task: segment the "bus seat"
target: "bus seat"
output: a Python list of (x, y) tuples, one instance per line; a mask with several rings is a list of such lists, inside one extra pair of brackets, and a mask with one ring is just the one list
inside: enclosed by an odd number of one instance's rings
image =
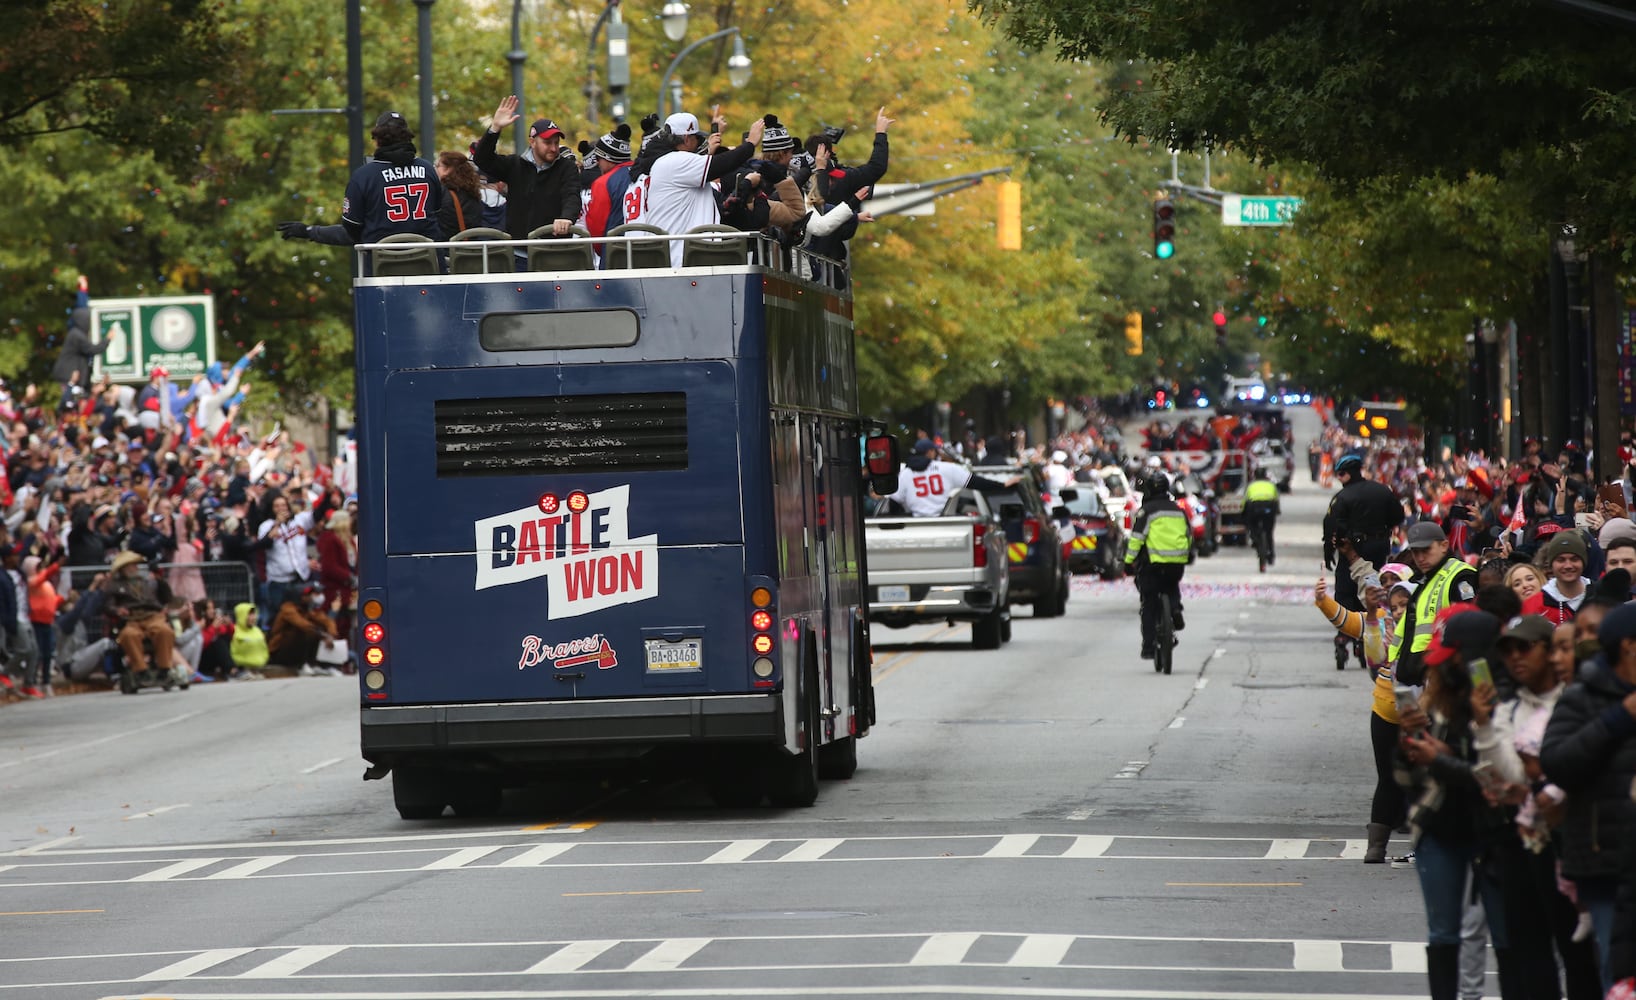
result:
[(705, 241), (689, 241), (684, 243), (683, 254), (683, 266), (744, 266), (748, 261), (748, 238), (744, 232), (722, 224), (707, 224), (688, 229), (688, 235), (716, 233), (731, 234), (730, 238)]
[[(408, 276), (437, 274), (441, 271), (435, 250), (429, 247), (409, 246), (402, 249), (383, 249), (372, 252), (371, 271), (374, 276)], [(384, 244), (426, 244), (434, 242), (421, 234), (400, 233), (386, 236), (380, 242)]]
[(547, 224), (533, 230), (528, 234), (529, 240), (555, 240), (555, 243), (529, 245), (527, 257), (529, 270), (539, 272), (595, 270), (595, 255), (588, 231), (579, 226), (572, 227), (568, 236), (559, 238), (553, 234), (551, 225)]
[[(607, 243), (605, 250), (606, 267), (610, 269), (654, 268), (668, 268), (672, 266), (669, 240), (661, 239), (649, 240), (638, 240), (623, 244)], [(652, 225), (640, 223), (628, 223), (608, 230), (607, 237), (634, 236), (644, 234), (667, 235), (664, 230)]]
[[(450, 273), (485, 273), (510, 272), (514, 269), (514, 247), (450, 247), (449, 252)], [(457, 233), (451, 238), (451, 242), (509, 240), (511, 235), (501, 230), (484, 227), (473, 227)]]

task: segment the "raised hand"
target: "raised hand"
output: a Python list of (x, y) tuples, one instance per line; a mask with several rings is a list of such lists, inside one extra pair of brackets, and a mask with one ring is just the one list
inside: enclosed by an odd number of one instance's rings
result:
[(895, 122), (895, 120), (887, 116), (886, 110), (883, 106), (878, 112), (875, 127), (876, 133), (884, 133), (888, 131), (889, 126)]
[(492, 118), (491, 127), (496, 132), (502, 131), (516, 121), (519, 117), (517, 110), (519, 100), (516, 95), (509, 95), (500, 102)]

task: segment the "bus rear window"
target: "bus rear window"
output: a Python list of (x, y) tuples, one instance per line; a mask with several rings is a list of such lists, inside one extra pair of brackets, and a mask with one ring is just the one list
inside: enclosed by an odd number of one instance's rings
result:
[(435, 400), (436, 475), (440, 478), (503, 475), (602, 473), (614, 470), (637, 471), (687, 470), (688, 464), (686, 393), (668, 392), (453, 400)]
[(479, 327), (479, 341), (483, 349), (493, 352), (625, 347), (634, 345), (639, 337), (639, 321), (635, 312), (625, 309), (492, 313), (482, 316)]

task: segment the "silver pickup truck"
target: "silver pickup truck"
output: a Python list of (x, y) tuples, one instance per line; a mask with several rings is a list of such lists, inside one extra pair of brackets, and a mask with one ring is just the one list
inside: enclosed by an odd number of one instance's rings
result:
[(941, 517), (871, 516), (865, 522), (870, 621), (894, 628), (930, 621), (971, 621), (973, 648), (996, 649), (1010, 638), (1011, 627), (1008, 600), (1009, 576), (1004, 528), (982, 493), (964, 489), (951, 496)]

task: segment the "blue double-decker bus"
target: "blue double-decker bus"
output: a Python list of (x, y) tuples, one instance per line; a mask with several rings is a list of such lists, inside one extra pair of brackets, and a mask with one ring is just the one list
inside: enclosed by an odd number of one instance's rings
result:
[(811, 805), (821, 777), (851, 777), (858, 741), (875, 721), (863, 580), (860, 441), (850, 297), (831, 283), (805, 279), (819, 261), (787, 266), (777, 247), (745, 236), (743, 261), (679, 267), (388, 274), (376, 248), (375, 275), (354, 280), (360, 512), (359, 628), (362, 751), (373, 777), (392, 776), (396, 808), (404, 818), (493, 814), (505, 787), (570, 765), (601, 767), (662, 757), (692, 770), (723, 804)]

